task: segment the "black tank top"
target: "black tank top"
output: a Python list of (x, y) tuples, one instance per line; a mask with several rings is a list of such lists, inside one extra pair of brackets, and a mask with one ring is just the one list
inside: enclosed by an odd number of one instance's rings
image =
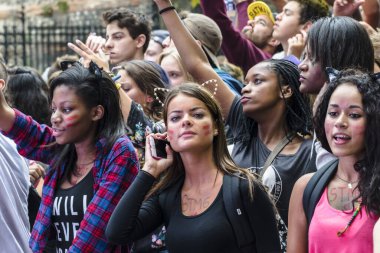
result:
[(93, 190), (94, 180), (91, 170), (77, 185), (67, 189), (58, 188), (55, 193), (54, 200), (52, 218), (52, 222), (56, 235), (56, 252), (60, 252), (64, 253), (67, 252), (73, 241), (80, 226), (80, 222), (82, 221), (87, 208), (94, 194)]
[(185, 253), (207, 253), (211, 252), (226, 253), (240, 253), (241, 251), (238, 246), (232, 227), (229, 222), (224, 208), (222, 188), (221, 189), (213, 203), (202, 213), (196, 216), (186, 216), (182, 215), (180, 193), (173, 206), (173, 212), (167, 230), (167, 244), (170, 251)]

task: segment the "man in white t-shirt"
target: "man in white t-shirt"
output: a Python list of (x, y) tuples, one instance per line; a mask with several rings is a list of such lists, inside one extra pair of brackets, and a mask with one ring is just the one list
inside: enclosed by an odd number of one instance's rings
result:
[[(15, 143), (0, 133), (0, 252), (25, 253), (31, 252), (28, 243), (30, 235), (30, 230), (28, 216), (28, 195), (30, 183), (29, 180), (29, 176), (28, 161), (18, 154)], [(0, 89), (4, 89), (7, 78), (7, 74), (4, 64), (0, 61)]]

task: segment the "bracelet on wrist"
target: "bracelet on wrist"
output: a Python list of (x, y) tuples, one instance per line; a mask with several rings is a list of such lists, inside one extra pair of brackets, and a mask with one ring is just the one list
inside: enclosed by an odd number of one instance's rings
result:
[(165, 8), (164, 8), (160, 10), (159, 9), (159, 13), (160, 15), (166, 12), (171, 10), (175, 10), (175, 7), (174, 6), (170, 6)]
[(120, 91), (121, 85), (119, 82), (116, 82), (115, 85), (118, 91), (119, 89)]

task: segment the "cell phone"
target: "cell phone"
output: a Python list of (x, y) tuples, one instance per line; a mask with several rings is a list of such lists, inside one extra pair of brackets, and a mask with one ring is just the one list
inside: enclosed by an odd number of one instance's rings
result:
[(150, 137), (150, 148), (152, 156), (152, 157), (157, 158), (167, 158), (167, 154), (165, 149), (166, 147), (169, 143), (167, 140), (161, 139), (156, 139), (151, 136)]

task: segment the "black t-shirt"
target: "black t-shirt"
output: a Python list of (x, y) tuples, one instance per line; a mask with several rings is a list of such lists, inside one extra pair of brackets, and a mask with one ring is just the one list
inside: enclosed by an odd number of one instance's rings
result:
[(78, 184), (68, 189), (63, 189), (59, 186), (56, 192), (54, 198), (52, 221), (56, 236), (56, 252), (63, 253), (68, 252), (68, 250), (72, 244), (72, 242), (76, 235), (77, 230), (79, 230), (80, 224), (83, 219), (87, 207), (92, 199), (94, 194), (93, 189), (94, 180), (91, 170)]
[(223, 202), (222, 191), (221, 189), (216, 198), (209, 208), (200, 214), (195, 216), (186, 216), (181, 213), (181, 203), (180, 194), (178, 194), (173, 207), (173, 212), (170, 221), (170, 225), (167, 229), (167, 244), (169, 249), (174, 252), (188, 252), (207, 253), (211, 252), (228, 253), (239, 253), (241, 252), (237, 244), (233, 230), (227, 218)]
[[(312, 139), (304, 140), (296, 153), (292, 155), (287, 155), (279, 154), (274, 160), (271, 166), (269, 166), (263, 176), (263, 184), (268, 187), (273, 197), (282, 219), (288, 224), (288, 212), (291, 193), (294, 185), (298, 178), (307, 173), (316, 171), (315, 155), (312, 155), (313, 141)], [(260, 172), (267, 159), (271, 152), (257, 136), (257, 123), (252, 119), (245, 116), (242, 109), (242, 106), (238, 97), (236, 97), (233, 102), (226, 123), (229, 124), (233, 134), (233, 138), (234, 147), (232, 152), (232, 156), (235, 162), (240, 166), (244, 168), (250, 168), (255, 171)]]

